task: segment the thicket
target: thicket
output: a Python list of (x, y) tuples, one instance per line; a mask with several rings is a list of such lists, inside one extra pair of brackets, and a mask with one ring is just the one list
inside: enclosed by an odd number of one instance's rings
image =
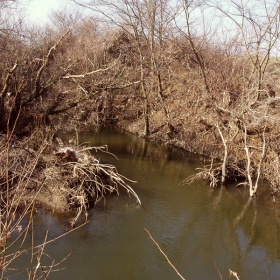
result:
[(1, 116), (0, 130), (9, 137), (13, 134), (19, 137), (31, 135), (35, 128), (49, 126), (55, 130), (66, 126), (78, 130), (89, 124), (99, 125), (106, 121), (112, 121), (144, 136), (163, 141), (209, 157), (222, 160), (222, 164), (211, 165), (204, 174), (213, 178), (212, 184), (238, 178), (246, 178), (250, 186), (250, 194), (254, 195), (259, 179), (267, 180), (276, 192), (279, 184), (278, 131), (278, 76), (279, 6), (277, 2), (248, 3), (227, 1), (222, 5), (212, 1), (180, 1), (176, 4), (166, 0), (145, 1), (135, 0), (121, 0), (116, 4), (106, 1), (80, 6), (93, 11), (93, 16), (83, 16), (78, 13), (57, 12), (52, 15), (53, 25), (38, 29), (28, 27), (21, 22), (10, 22), (4, 11), (11, 8), (2, 1), (1, 54), (1, 85), (0, 104)]
[[(279, 2), (271, 1), (204, 1), (132, 0), (107, 1), (101, 0), (86, 4), (81, 1), (76, 1), (79, 7), (88, 11), (86, 15), (76, 11), (68, 12), (53, 12), (50, 23), (47, 27), (30, 27), (21, 20), (12, 20), (8, 11), (16, 9), (14, 1), (1, 1), (0, 24), (0, 130), (3, 136), (3, 147), (8, 151), (18, 141), (25, 141), (37, 131), (44, 135), (49, 131), (72, 128), (78, 131), (90, 125), (98, 127), (105, 122), (112, 122), (142, 136), (165, 142), (208, 157), (210, 162), (201, 172), (185, 180), (186, 184), (201, 177), (209, 180), (212, 186), (232, 180), (240, 180), (249, 186), (249, 195), (254, 196), (261, 181), (266, 181), (271, 185), (272, 195), (276, 199), (279, 189), (280, 178), (279, 113), (279, 63), (278, 59), (279, 29)], [(1, 180), (1, 198), (6, 205), (12, 179), (8, 175), (7, 153), (1, 153), (2, 176)], [(39, 155), (42, 143), (34, 151)], [(10, 234), (1, 232), (5, 239)], [(29, 166), (36, 166), (36, 160)]]
[[(7, 2), (1, 2), (3, 8), (1, 14), (3, 21), (0, 34), (1, 52), (1, 84), (0, 103), (1, 117), (0, 128), (10, 143), (12, 134), (21, 137), (31, 135), (35, 128), (48, 126), (54, 129), (70, 126), (78, 130), (89, 124), (99, 125), (105, 121), (113, 121), (144, 136), (161, 140), (214, 159), (222, 159), (222, 165), (209, 168), (205, 174), (212, 174), (216, 180), (223, 182), (240, 177), (247, 178), (252, 196), (260, 179), (264, 179), (271, 183), (273, 190), (277, 191), (279, 182), (278, 133), (278, 73), (279, 65), (277, 57), (279, 35), (278, 2), (249, 3), (226, 1), (227, 5), (220, 5), (214, 2), (179, 1), (177, 5), (166, 0), (145, 1), (135, 0), (120, 0), (117, 5), (106, 1), (99, 1), (98, 5), (87, 5), (86, 8), (93, 11), (93, 17), (59, 12), (52, 14), (53, 25), (39, 29), (27, 27), (21, 22), (10, 22), (4, 11), (10, 8)], [(256, 185), (252, 181), (257, 178)]]

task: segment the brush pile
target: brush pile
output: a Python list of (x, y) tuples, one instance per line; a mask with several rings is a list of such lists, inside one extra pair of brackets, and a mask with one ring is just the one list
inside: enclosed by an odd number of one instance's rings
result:
[(79, 216), (84, 212), (87, 217), (87, 211), (90, 206), (94, 204), (107, 195), (114, 193), (119, 194), (119, 187), (124, 188), (128, 193), (133, 195), (140, 205), (140, 200), (134, 190), (129, 186), (127, 182), (132, 182), (117, 172), (116, 167), (110, 164), (102, 164), (90, 151), (98, 151), (107, 152), (107, 146), (93, 147), (68, 147), (64, 146), (61, 140), (56, 140), (60, 145), (55, 145), (49, 141), (45, 140), (37, 135), (33, 135), (25, 141), (14, 141), (8, 140), (3, 137), (0, 143), (2, 152), (0, 159), (0, 184), (2, 198), (5, 202), (9, 201), (13, 203), (15, 208), (23, 204), (30, 204), (36, 203), (59, 212), (75, 211), (76, 215), (72, 222), (73, 227)]

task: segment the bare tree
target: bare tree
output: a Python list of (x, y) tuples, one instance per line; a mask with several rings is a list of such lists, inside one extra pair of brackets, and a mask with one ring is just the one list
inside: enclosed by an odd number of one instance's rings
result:
[[(184, 15), (185, 25), (186, 23), (185, 31), (180, 28), (182, 34), (186, 37), (190, 44), (191, 50), (193, 53), (195, 57), (196, 61), (199, 66), (203, 80), (206, 92), (210, 94), (210, 88), (206, 71), (205, 61), (204, 60), (204, 56), (201, 50), (201, 46), (197, 45), (198, 40), (196, 40), (193, 30), (192, 25), (191, 14), (197, 12), (195, 11), (201, 8), (201, 3), (197, 3), (197, 1), (182, 0), (181, 3)], [(206, 41), (202, 42), (206, 44)]]
[[(259, 1), (242, 1), (244, 0), (235, 1), (229, 0), (222, 3), (217, 1), (204, 1), (207, 6), (218, 11), (236, 26), (235, 32), (239, 34), (239, 40), (237, 43), (241, 45), (243, 51), (242, 55), (246, 57), (251, 66), (250, 69), (244, 66), (244, 79), (247, 83), (247, 87), (250, 88), (256, 84), (256, 100), (260, 99), (260, 94), (264, 89), (264, 84), (267, 73), (267, 68), (269, 64), (271, 57), (276, 55), (276, 43), (278, 42), (280, 33), (279, 24), (279, 18), (280, 4), (276, 1), (269, 1), (265, 0)], [(236, 34), (231, 31), (233, 35)]]
[(149, 108), (155, 96), (159, 100), (167, 119), (167, 124), (169, 121), (168, 110), (163, 97), (165, 89), (163, 74), (164, 69), (163, 64), (164, 63), (161, 52), (164, 47), (169, 26), (174, 17), (175, 10), (171, 10), (170, 1), (166, 0), (155, 0), (151, 1), (143, 0), (122, 0), (117, 2), (101, 0), (97, 4), (93, 4), (86, 5), (78, 1), (82, 6), (87, 7), (102, 15), (112, 24), (116, 26), (126, 34), (133, 43), (137, 51), (138, 59), (138, 69), (141, 82), (141, 95), (143, 102), (143, 116), (145, 125), (144, 130), (144, 135), (150, 134), (149, 113)]

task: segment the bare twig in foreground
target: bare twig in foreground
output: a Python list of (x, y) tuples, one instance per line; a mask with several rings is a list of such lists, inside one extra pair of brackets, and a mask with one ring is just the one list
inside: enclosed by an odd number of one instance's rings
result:
[(221, 280), (223, 280), (221, 273), (215, 262), (213, 260), (214, 265), (217, 270), (218, 273)]
[(230, 276), (234, 276), (237, 280), (241, 280), (240, 279), (237, 274), (237, 273), (229, 269)]
[(181, 279), (185, 280), (185, 279), (179, 272), (176, 268), (170, 261), (166, 254), (164, 253), (159, 245), (152, 236), (149, 231), (145, 228), (144, 228), (145, 230), (148, 234), (151, 239), (155, 244), (158, 248), (159, 250), (166, 259), (169, 264), (174, 270)]

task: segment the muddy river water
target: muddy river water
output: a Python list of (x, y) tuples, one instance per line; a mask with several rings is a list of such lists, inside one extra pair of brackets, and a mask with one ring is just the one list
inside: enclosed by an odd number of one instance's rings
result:
[[(252, 199), (248, 198), (249, 190), (245, 188), (237, 188), (235, 184), (222, 188), (210, 189), (205, 182), (199, 181), (189, 185), (181, 186), (180, 182), (195, 172), (197, 168), (202, 166), (202, 162), (196, 157), (178, 149), (171, 149), (107, 127), (97, 135), (90, 133), (82, 133), (79, 137), (79, 142), (88, 142), (92, 145), (107, 145), (109, 150), (117, 156), (118, 160), (110, 155), (100, 153), (96, 154), (105, 162), (109, 162), (117, 166), (119, 173), (138, 182), (130, 184), (141, 198), (142, 206), (139, 206), (134, 198), (121, 191), (119, 196), (113, 195), (98, 203), (89, 213), (89, 222), (82, 227), (46, 246), (45, 251), (49, 256), (41, 259), (60, 261), (70, 253), (68, 258), (52, 270), (58, 270), (53, 272), (46, 279), (93, 279), (98, 280), (117, 279), (133, 279), (138, 280), (147, 279), (180, 279), (169, 263), (150, 238), (145, 229), (148, 230), (171, 262), (185, 279), (229, 279), (229, 270), (236, 271), (242, 280), (273, 279), (280, 279), (280, 232), (279, 205), (268, 203), (266, 195)], [(54, 217), (49, 213), (38, 211), (34, 220), (35, 235), (33, 240), (36, 244), (42, 241), (50, 223), (51, 224), (47, 239), (51, 239), (69, 230), (69, 220), (62, 218)], [(29, 252), (14, 262), (13, 267), (23, 269), (30, 259)], [(10, 279), (28, 279), (20, 274)], [(29, 236), (27, 242), (33, 239)]]

